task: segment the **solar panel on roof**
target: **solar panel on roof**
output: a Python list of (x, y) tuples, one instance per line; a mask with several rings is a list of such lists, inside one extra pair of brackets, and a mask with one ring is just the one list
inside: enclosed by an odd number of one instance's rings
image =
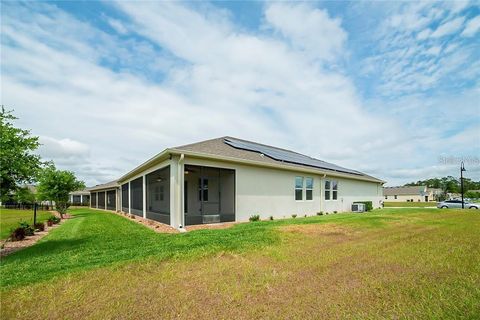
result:
[(269, 157), (275, 160), (290, 163), (303, 165), (346, 173), (360, 175), (364, 175), (360, 172), (341, 167), (334, 164), (330, 163), (303, 155), (298, 153), (258, 144), (229, 138), (230, 139), (224, 139), (225, 143), (235, 148), (250, 151), (257, 152)]

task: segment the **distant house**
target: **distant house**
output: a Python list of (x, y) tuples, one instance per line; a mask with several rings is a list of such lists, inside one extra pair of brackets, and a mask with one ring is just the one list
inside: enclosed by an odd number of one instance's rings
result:
[(436, 201), (438, 197), (442, 192), (441, 189), (429, 188), (426, 186), (404, 186), (402, 187), (384, 187), (383, 190), (384, 197), (384, 201), (389, 202), (421, 202)]
[(280, 218), (289, 217), (293, 214), (300, 215), (314, 215), (320, 211), (332, 213), (350, 211), (354, 201), (371, 201), (374, 208), (380, 208), (383, 196), (382, 187), (384, 181), (366, 174), (291, 151), (235, 138), (223, 137), (182, 146), (166, 149), (116, 180), (106, 184), (90, 188), (91, 199), (90, 203), (91, 207), (125, 212), (161, 222), (179, 228), (188, 225), (232, 221), (248, 221), (250, 216), (258, 214), (263, 220), (269, 217)]
[(86, 190), (80, 190), (72, 192), (69, 193), (69, 202), (73, 205), (75, 206), (84, 205), (88, 206), (90, 203), (90, 193), (89, 189), (84, 189)]

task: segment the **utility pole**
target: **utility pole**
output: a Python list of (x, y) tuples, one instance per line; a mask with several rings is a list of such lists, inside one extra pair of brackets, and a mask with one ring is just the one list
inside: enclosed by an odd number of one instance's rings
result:
[(464, 168), (464, 163), (462, 160), (461, 165), (460, 171), (461, 175), (461, 192), (462, 208), (463, 210), (464, 208), (464, 193), (463, 176), (463, 172), (466, 171), (465, 166)]

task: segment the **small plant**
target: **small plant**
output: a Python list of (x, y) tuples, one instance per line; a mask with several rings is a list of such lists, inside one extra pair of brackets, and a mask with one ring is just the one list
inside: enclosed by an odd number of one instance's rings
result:
[(321, 211), (319, 212), (317, 212), (318, 217), (319, 216), (322, 216), (323, 214), (323, 212)]
[(296, 218), (297, 216), (297, 214), (292, 214), (292, 216), (291, 214), (292, 218)]
[(39, 231), (44, 231), (45, 229), (45, 224), (43, 223), (36, 223), (34, 226), (35, 229)]
[(26, 222), (20, 222), (19, 227), (17, 228), (21, 228), (25, 230), (25, 236), (30, 236), (34, 234), (34, 229)]
[(59, 223), (61, 219), (54, 215), (53, 215), (49, 217), (47, 221), (49, 226), (54, 225), (52, 224), (57, 224)]
[(260, 216), (257, 214), (255, 215), (250, 216), (249, 221), (252, 222), (256, 221), (260, 221)]
[(325, 215), (328, 215), (330, 213), (326, 212), (325, 211)]
[(306, 219), (307, 215), (307, 214), (305, 214), (304, 216)]
[(273, 218), (275, 217), (271, 216), (270, 215), (269, 220), (273, 220), (272, 221), (275, 219)]
[(337, 211), (333, 211), (334, 214), (337, 214)]
[(132, 214), (131, 213), (130, 218), (135, 220), (136, 218), (136, 216)]
[(23, 240), (26, 236), (25, 231), (25, 229), (21, 227), (17, 227), (17, 228), (13, 230), (10, 236), (11, 240), (14, 241), (19, 241)]

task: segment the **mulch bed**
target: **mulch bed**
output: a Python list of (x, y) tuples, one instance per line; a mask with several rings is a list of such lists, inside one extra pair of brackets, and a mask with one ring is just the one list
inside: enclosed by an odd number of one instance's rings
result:
[[(69, 215), (64, 215), (64, 219), (60, 221), (60, 222), (49, 227), (45, 221), (45, 230), (43, 231), (35, 232), (33, 236), (26, 236), (23, 240), (17, 241), (12, 241), (8, 239), (4, 242), (3, 246), (0, 250), (0, 257), (4, 257), (12, 253), (33, 245), (48, 234), (52, 230), (60, 226), (67, 219), (72, 217)], [(61, 217), (57, 212), (50, 211), (54, 215)]]
[(219, 223), (207, 224), (197, 225), (187, 226), (186, 229), (188, 231), (200, 230), (205, 229), (224, 229), (229, 228), (240, 222), (225, 222), (223, 223)]
[(152, 220), (141, 217), (131, 214), (120, 212), (112, 212), (123, 217), (127, 218), (143, 225), (159, 233), (179, 233), (179, 231), (169, 225), (165, 224)]

